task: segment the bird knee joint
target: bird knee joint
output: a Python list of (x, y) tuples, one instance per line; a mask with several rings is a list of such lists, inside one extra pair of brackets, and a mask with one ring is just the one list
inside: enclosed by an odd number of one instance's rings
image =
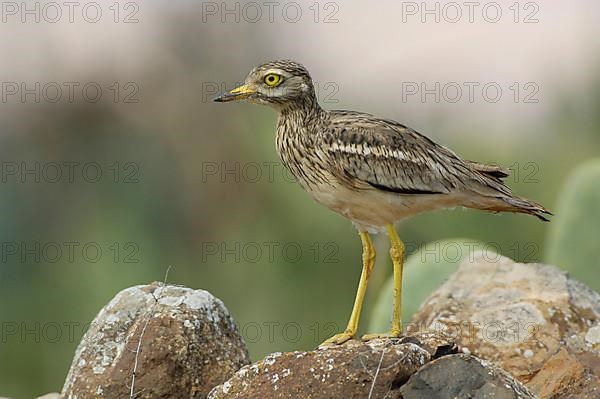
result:
[(376, 255), (375, 251), (371, 249), (368, 249), (363, 252), (363, 259), (365, 262), (374, 263), (376, 256)]
[(403, 259), (404, 255), (404, 248), (403, 244), (398, 246), (392, 246), (390, 249), (390, 255), (392, 259), (401, 261)]

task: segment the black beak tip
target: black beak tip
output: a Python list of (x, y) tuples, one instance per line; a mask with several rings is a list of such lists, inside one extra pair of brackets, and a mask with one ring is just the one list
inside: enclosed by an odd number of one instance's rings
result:
[(218, 96), (213, 98), (212, 101), (215, 102), (224, 102), (223, 100), (223, 96), (221, 95)]

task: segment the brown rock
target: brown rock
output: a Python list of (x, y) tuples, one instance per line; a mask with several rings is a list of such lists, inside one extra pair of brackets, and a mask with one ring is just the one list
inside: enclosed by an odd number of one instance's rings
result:
[(211, 399), (237, 398), (365, 398), (370, 396), (374, 398), (400, 398), (399, 389), (415, 371), (435, 356), (455, 352), (457, 348), (441, 334), (425, 333), (401, 339), (387, 340), (375, 340), (367, 342), (352, 340), (340, 346), (330, 346), (307, 352), (275, 353), (252, 365), (243, 367), (229, 380), (213, 389), (209, 395)]
[(403, 399), (454, 399), (483, 398), (496, 399), (535, 399), (534, 395), (517, 380), (505, 371), (488, 362), (469, 355), (460, 354), (442, 357), (429, 363), (413, 374), (407, 383), (401, 387), (400, 391)]
[(554, 355), (530, 381), (527, 385), (531, 390), (542, 398), (547, 398), (570, 397), (584, 399), (600, 398), (600, 358), (592, 353), (573, 354), (563, 347), (558, 353)]
[(223, 303), (206, 291), (156, 283), (146, 286), (136, 286), (123, 290), (99, 312), (78, 347), (61, 395), (66, 398), (129, 398), (138, 342), (140, 350), (137, 359), (134, 388), (137, 398), (204, 398), (211, 388), (227, 379), (242, 366), (249, 363), (249, 356), (243, 340)]
[[(529, 382), (562, 347), (575, 354), (592, 353), (598, 354), (600, 339), (600, 295), (553, 266), (538, 264), (518, 264), (507, 258), (480, 252), (465, 260), (455, 274), (428, 298), (412, 319), (409, 330), (429, 329), (445, 331), (456, 341), (463, 351), (494, 362), (523, 382)], [(536, 393), (541, 385), (535, 385), (534, 389)], [(574, 375), (578, 375), (578, 370), (573, 370)]]

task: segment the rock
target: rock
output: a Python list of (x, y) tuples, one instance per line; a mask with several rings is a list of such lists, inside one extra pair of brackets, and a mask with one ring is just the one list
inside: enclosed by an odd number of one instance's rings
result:
[(582, 399), (591, 399), (600, 397), (600, 358), (591, 354), (573, 354), (563, 347), (558, 353), (551, 357), (549, 361), (545, 363), (541, 370), (529, 381), (528, 385), (532, 391), (537, 393), (542, 398), (574, 397)]
[(600, 325), (593, 327), (589, 329), (585, 336), (585, 341), (590, 345), (595, 346), (599, 344), (600, 344)]
[(534, 395), (517, 380), (503, 370), (486, 361), (477, 358), (470, 355), (462, 354), (458, 355), (451, 355), (442, 357), (427, 364), (410, 377), (409, 381), (399, 389), (403, 399), (456, 399), (479, 398), (502, 399), (535, 399)]
[(398, 398), (400, 388), (415, 371), (435, 357), (457, 352), (456, 346), (441, 334), (422, 333), (400, 339), (363, 341), (352, 340), (340, 346), (329, 346), (306, 352), (275, 353), (252, 365), (243, 367), (229, 380), (213, 389), (209, 395), (211, 399), (241, 398), (366, 398), (370, 395), (374, 398)]
[(244, 343), (229, 313), (221, 301), (205, 291), (176, 286), (154, 283), (150, 285), (132, 287), (119, 292), (114, 299), (99, 312), (78, 347), (61, 395), (66, 398), (129, 398), (138, 343), (140, 348), (137, 360), (134, 389), (137, 398), (204, 398), (211, 388), (227, 379), (242, 366), (249, 363), (249, 356)]
[[(479, 252), (463, 262), (455, 274), (428, 298), (411, 320), (409, 331), (428, 329), (444, 331), (454, 339), (464, 353), (471, 353), (480, 358), (493, 361), (524, 383), (532, 380), (531, 391), (539, 395), (545, 385), (539, 382), (549, 377), (550, 367), (534, 382), (534, 377), (556, 356), (572, 356), (574, 360), (569, 363), (576, 369), (569, 371), (572, 379), (579, 375), (578, 383), (588, 384), (586, 389), (594, 389), (594, 379), (586, 379), (578, 370), (578, 358), (585, 354), (591, 359), (597, 359), (599, 352), (600, 295), (553, 266), (538, 264), (520, 264), (501, 256), (491, 259), (489, 253)], [(568, 351), (560, 355), (562, 348)]]

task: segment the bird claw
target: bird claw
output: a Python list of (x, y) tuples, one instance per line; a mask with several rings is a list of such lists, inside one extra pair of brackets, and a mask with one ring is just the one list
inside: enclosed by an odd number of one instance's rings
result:
[(323, 342), (318, 346), (320, 347), (332, 345), (340, 345), (346, 342), (354, 337), (355, 333), (353, 333), (349, 331), (344, 331), (344, 332), (336, 334)]
[(384, 333), (366, 334), (361, 337), (362, 342), (363, 341), (367, 341), (375, 339), (385, 339), (398, 338), (402, 335), (401, 331), (389, 331), (391, 332)]

